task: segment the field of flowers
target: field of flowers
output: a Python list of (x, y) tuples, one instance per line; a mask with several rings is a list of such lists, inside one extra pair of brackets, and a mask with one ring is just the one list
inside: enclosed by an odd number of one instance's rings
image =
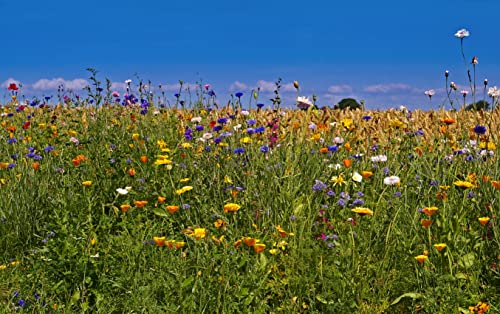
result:
[[(384, 312), (477, 313), (498, 311), (500, 299), (498, 200), (500, 169), (497, 157), (499, 111), (411, 111), (406, 110), (366, 111), (267, 108), (243, 109), (238, 99), (224, 108), (209, 102), (188, 109), (180, 103), (170, 106), (154, 106), (151, 98), (138, 99), (131, 95), (110, 95), (114, 101), (94, 106), (92, 97), (84, 101), (64, 98), (62, 104), (48, 104), (49, 99), (22, 104), (16, 100), (16, 86), (10, 86), (14, 100), (2, 106), (0, 138), (0, 303), (3, 312), (58, 313), (98, 312), (205, 313), (380, 313)], [(209, 87), (200, 90), (210, 97)]]

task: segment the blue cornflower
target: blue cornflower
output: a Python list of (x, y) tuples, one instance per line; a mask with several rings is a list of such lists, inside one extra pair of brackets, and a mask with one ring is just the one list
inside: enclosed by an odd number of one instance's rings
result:
[(402, 193), (398, 191), (394, 193), (394, 197), (401, 197), (402, 195)]
[(175, 96), (173, 97), (179, 98), (180, 96), (181, 95), (177, 93), (173, 95)]
[(141, 115), (146, 115), (148, 112), (148, 110), (146, 109), (142, 109), (140, 112)]
[(221, 143), (222, 142), (222, 138), (218, 137), (214, 139), (214, 143), (217, 144)]
[(14, 137), (13, 137), (8, 140), (7, 141), (8, 144), (12, 144), (17, 142), (17, 139)]
[(350, 195), (346, 192), (342, 192), (341, 191), (340, 196), (342, 199), (350, 200)]
[(196, 125), (195, 129), (197, 130), (195, 131), (203, 131), (204, 130), (204, 126), (202, 125)]
[(420, 127), (419, 130), (418, 130), (413, 133), (417, 136), (423, 136), (425, 133)]
[(371, 119), (372, 117), (368, 115), (364, 115), (366, 116), (363, 116), (363, 120), (367, 121)]
[(255, 125), (256, 124), (256, 120), (254, 119), (249, 119), (248, 121), (247, 119), (247, 124), (250, 125)]
[(218, 131), (222, 130), (222, 126), (221, 125), (217, 125), (213, 127), (213, 131), (217, 132)]
[(386, 168), (383, 168), (383, 171), (385, 175), (388, 175), (390, 173), (390, 169), (388, 167), (384, 167)]
[(14, 160), (17, 160), (19, 156), (18, 154), (14, 154), (12, 156), (11, 154), (11, 158)]
[(341, 207), (345, 206), (345, 202), (344, 199), (340, 199), (337, 201), (337, 205), (341, 206)]
[(269, 147), (265, 145), (264, 145), (260, 147), (260, 151), (263, 153), (267, 153), (269, 151)]
[(24, 307), (26, 304), (25, 300), (24, 299), (20, 299), (17, 303), (20, 307)]
[(210, 146), (205, 146), (204, 149), (206, 152), (211, 152), (212, 150)]
[(47, 146), (44, 148), (44, 151), (48, 153), (49, 152), (54, 150), (54, 146), (49, 146), (51, 145)]
[(253, 128), (247, 128), (246, 131), (247, 134), (250, 135), (255, 133), (255, 129)]
[(332, 197), (336, 195), (334, 191), (332, 190), (328, 190), (326, 194), (328, 194), (326, 195)]
[(35, 155), (34, 157), (33, 155), (34, 160), (35, 160), (39, 161), (43, 159), (43, 156), (39, 155)]
[(264, 105), (265, 104), (260, 103), (256, 105), (260, 110)]
[(336, 145), (330, 145), (332, 146), (328, 146), (328, 151), (333, 152), (334, 152), (338, 151), (339, 147)]
[(364, 193), (361, 191), (359, 191), (355, 193), (356, 195), (360, 197), (364, 197)]
[(112, 144), (111, 143), (110, 148), (111, 150), (115, 150), (116, 149), (116, 145)]
[(371, 151), (377, 151), (379, 148), (379, 146), (375, 144), (373, 146), (372, 144)]
[(241, 98), (243, 95), (243, 93), (241, 92), (237, 92), (235, 95), (236, 97)]
[(14, 163), (9, 163), (7, 167), (9, 169), (13, 168), (17, 165)]
[(260, 127), (255, 128), (255, 133), (261, 133), (265, 132), (265, 128), (264, 126), (260, 126)]
[(245, 152), (245, 149), (243, 148), (236, 148), (235, 150), (234, 148), (234, 153), (237, 154), (241, 154)]
[(216, 121), (220, 124), (223, 124), (227, 123), (228, 119), (226, 118), (220, 118)]
[(487, 130), (485, 126), (480, 125), (476, 125), (473, 130), (477, 134), (481, 134), (479, 135), (485, 134)]
[(432, 180), (429, 184), (432, 186), (439, 186), (439, 181), (437, 180)]

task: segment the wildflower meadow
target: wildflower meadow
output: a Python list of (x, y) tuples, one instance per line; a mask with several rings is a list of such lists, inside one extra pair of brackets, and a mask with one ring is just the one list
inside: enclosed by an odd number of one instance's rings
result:
[[(219, 104), (211, 85), (200, 85), (190, 98), (183, 87), (168, 104), (160, 88), (153, 90), (150, 83), (127, 81), (127, 93), (121, 94), (100, 83), (95, 70), (89, 69), (92, 83), (85, 98), (61, 91), (60, 97), (22, 100), (22, 87), (12, 83), (8, 88), (10, 99), (2, 105), (0, 121), (0, 307), (4, 313), (458, 313), (498, 312), (500, 307), (500, 232), (498, 224), (500, 177), (498, 156), (500, 113), (496, 105), (498, 90), (491, 88), (492, 106), (489, 110), (466, 110), (452, 85), (445, 100), (456, 109), (410, 110), (405, 108), (381, 110), (319, 108), (300, 95), (300, 108), (282, 106), (278, 80), (273, 100), (260, 100), (258, 93), (236, 93), (228, 104)], [(299, 96), (300, 82), (294, 82)], [(434, 92), (426, 93), (430, 101)]]

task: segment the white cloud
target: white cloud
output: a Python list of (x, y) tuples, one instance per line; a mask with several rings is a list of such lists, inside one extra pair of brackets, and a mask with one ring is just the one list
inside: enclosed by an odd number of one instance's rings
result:
[(266, 92), (272, 92), (275, 90), (276, 86), (274, 82), (267, 81), (263, 80), (259, 80), (256, 84), (256, 88), (260, 88), (260, 91), (265, 93)]
[(387, 93), (408, 92), (414, 92), (415, 90), (414, 88), (407, 84), (401, 83), (392, 83), (388, 84), (382, 84), (372, 85), (366, 86), (363, 90), (364, 92), (371, 93)]
[(351, 86), (347, 85), (334, 85), (328, 87), (328, 92), (334, 94), (340, 94), (351, 93), (353, 89), (352, 88)]
[(64, 88), (69, 89), (76, 90), (80, 90), (89, 85), (89, 83), (84, 79), (79, 78), (72, 80), (66, 80), (63, 78), (56, 78), (52, 79), (41, 79), (34, 83), (31, 87), (34, 90), (38, 90), (42, 91), (49, 90), (57, 90), (60, 85), (64, 86)]
[(21, 84), (19, 83), (21, 82), (13, 78), (10, 78), (8, 79), (1, 84), (0, 87), (5, 88), (7, 88), (11, 83), (15, 83), (17, 85)]
[(231, 92), (236, 91), (244, 91), (248, 89), (248, 86), (245, 84), (240, 82), (240, 81), (235, 81), (230, 87), (229, 89)]
[[(177, 84), (160, 84), (163, 91), (173, 91), (177, 92), (179, 91), (181, 86), (180, 83), (175, 83)], [(200, 88), (195, 84), (185, 83), (182, 85), (183, 91), (185, 91), (189, 88), (192, 91), (197, 90), (195, 89)]]
[(114, 92), (116, 90), (125, 91), (126, 89), (126, 84), (122, 82), (112, 82), (111, 84), (111, 88)]

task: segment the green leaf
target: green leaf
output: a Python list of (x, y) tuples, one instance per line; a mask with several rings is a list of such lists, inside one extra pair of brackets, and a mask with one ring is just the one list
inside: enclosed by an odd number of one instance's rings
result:
[(400, 296), (391, 303), (391, 306), (396, 304), (400, 302), (403, 298), (411, 298), (415, 300), (416, 299), (422, 298), (423, 296), (422, 294), (413, 292), (409, 292), (411, 293), (406, 293)]
[(461, 267), (468, 268), (472, 267), (474, 263), (475, 259), (475, 256), (472, 252), (462, 256), (458, 263)]
[(194, 277), (190, 277), (186, 279), (182, 282), (181, 287), (184, 288), (188, 287), (194, 280)]
[(155, 215), (157, 215), (163, 217), (168, 217), (167, 213), (164, 210), (157, 208), (156, 207), (153, 211)]

